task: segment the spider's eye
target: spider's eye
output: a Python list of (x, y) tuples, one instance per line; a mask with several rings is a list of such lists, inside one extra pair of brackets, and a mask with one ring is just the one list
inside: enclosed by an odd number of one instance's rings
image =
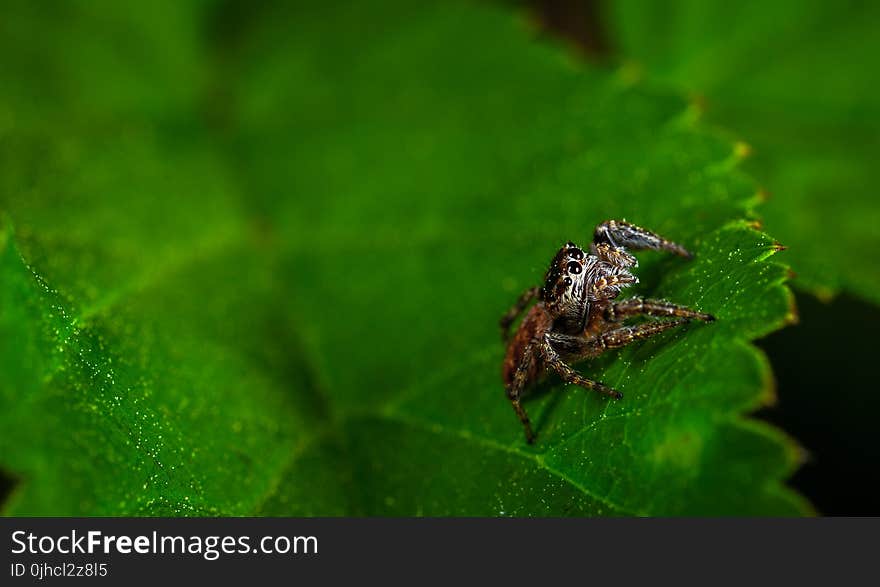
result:
[(584, 254), (582, 250), (578, 248), (574, 248), (576, 249), (569, 251), (569, 253), (568, 253), (570, 257), (577, 260), (581, 260), (584, 256)]
[(578, 274), (583, 270), (580, 264), (574, 261), (572, 261), (567, 264), (567, 269), (569, 273), (574, 274)]
[(570, 286), (572, 283), (572, 281), (570, 277), (565, 277), (563, 281), (564, 285), (566, 286)]

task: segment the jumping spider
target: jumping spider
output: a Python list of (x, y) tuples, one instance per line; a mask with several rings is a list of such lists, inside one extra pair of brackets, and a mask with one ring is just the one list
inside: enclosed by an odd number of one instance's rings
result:
[[(585, 378), (570, 367), (569, 363), (598, 356), (607, 350), (622, 347), (635, 341), (649, 337), (694, 319), (711, 322), (714, 316), (665, 301), (635, 297), (614, 302), (622, 289), (639, 282), (629, 270), (637, 266), (637, 259), (625, 249), (651, 249), (668, 251), (685, 258), (692, 258), (692, 254), (682, 247), (640, 227), (621, 221), (608, 220), (596, 227), (589, 254), (570, 241), (554, 257), (546, 274), (543, 287), (533, 287), (525, 291), (500, 322), (503, 340), (508, 341), (510, 326), (532, 300), (539, 300), (528, 312), (509, 343), (503, 365), (503, 377), (508, 397), (525, 430), (527, 442), (532, 443), (536, 437), (520, 400), (523, 390), (551, 369), (567, 383), (575, 384), (621, 400), (623, 394), (601, 383)], [(671, 320), (646, 322), (628, 326), (620, 324), (626, 319), (640, 315), (675, 318)]]

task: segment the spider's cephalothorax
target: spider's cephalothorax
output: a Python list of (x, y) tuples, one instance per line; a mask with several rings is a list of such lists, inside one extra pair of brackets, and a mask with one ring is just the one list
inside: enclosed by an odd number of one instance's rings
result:
[[(684, 248), (649, 231), (625, 222), (611, 220), (597, 226), (588, 253), (570, 241), (557, 252), (546, 273), (543, 287), (534, 287), (525, 291), (501, 321), (502, 335), (507, 340), (510, 326), (532, 300), (539, 300), (528, 312), (509, 343), (503, 367), (503, 377), (509, 399), (523, 424), (528, 442), (534, 441), (534, 433), (520, 400), (523, 390), (547, 371), (555, 371), (566, 381), (620, 399), (623, 395), (599, 382), (586, 379), (572, 369), (568, 363), (596, 356), (609, 349), (618, 348), (694, 319), (712, 322), (713, 316), (662, 300), (631, 298), (615, 301), (622, 289), (639, 282), (629, 270), (637, 266), (637, 260), (626, 249), (649, 249), (666, 250), (688, 259), (693, 256)], [(628, 326), (621, 323), (628, 318), (640, 315), (673, 318)]]

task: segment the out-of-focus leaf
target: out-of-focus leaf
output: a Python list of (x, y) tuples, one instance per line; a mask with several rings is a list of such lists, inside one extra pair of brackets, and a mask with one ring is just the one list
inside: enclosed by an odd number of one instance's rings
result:
[(880, 208), (876, 204), (880, 176), (876, 162), (880, 147), (880, 35), (880, 5), (871, 2), (793, 1), (767, 3), (709, 1), (647, 2), (626, 0), (607, 4), (608, 24), (621, 54), (640, 63), (647, 76), (704, 97), (708, 118), (736, 132), (755, 149), (747, 168), (767, 188), (770, 200), (759, 209), (769, 230), (791, 249), (789, 262), (799, 276), (794, 283), (825, 297), (843, 288), (875, 302), (880, 301), (880, 270), (867, 260), (880, 253)]

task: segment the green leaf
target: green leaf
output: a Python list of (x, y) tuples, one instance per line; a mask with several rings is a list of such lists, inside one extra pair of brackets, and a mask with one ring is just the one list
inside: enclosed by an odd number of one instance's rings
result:
[[(687, 105), (677, 97), (628, 85), (620, 78), (573, 63), (558, 48), (533, 42), (523, 21), (496, 7), (454, 2), (410, 2), (278, 5), (242, 17), (233, 7), (173, 2), (144, 14), (89, 1), (51, 22), (28, 2), (9, 10), (17, 30), (48, 28), (58, 47), (5, 39), (2, 68), (14, 83), (0, 85), (2, 185), (0, 204), (9, 218), (0, 238), (0, 463), (20, 481), (4, 510), (13, 514), (511, 515), (692, 514), (700, 513), (799, 514), (810, 508), (781, 482), (797, 464), (797, 447), (778, 431), (742, 415), (773, 399), (769, 365), (750, 340), (782, 326), (792, 316), (785, 268), (769, 260), (777, 245), (746, 223), (757, 188), (740, 170), (733, 143), (695, 124)], [(698, 255), (694, 262), (642, 254), (640, 294), (665, 297), (718, 315), (714, 325), (693, 325), (578, 367), (625, 392), (620, 403), (551, 383), (526, 402), (539, 434), (538, 445), (528, 447), (502, 389), (497, 321), (521, 289), (536, 283), (559, 244), (570, 238), (586, 244), (595, 222), (624, 216), (685, 244)]]
[(880, 54), (880, 6), (874, 3), (821, 0), (777, 2), (682, 1), (674, 2), (608, 2), (608, 22), (621, 54), (642, 64), (647, 77), (704, 96), (709, 120), (736, 131), (755, 149), (747, 167), (769, 192), (769, 200), (760, 209), (769, 230), (790, 248), (789, 262), (798, 275), (795, 284), (826, 297), (842, 289), (880, 303), (880, 269), (864, 260), (880, 251), (880, 210), (876, 203), (880, 174), (875, 163), (880, 133), (880, 77), (877, 59)]

